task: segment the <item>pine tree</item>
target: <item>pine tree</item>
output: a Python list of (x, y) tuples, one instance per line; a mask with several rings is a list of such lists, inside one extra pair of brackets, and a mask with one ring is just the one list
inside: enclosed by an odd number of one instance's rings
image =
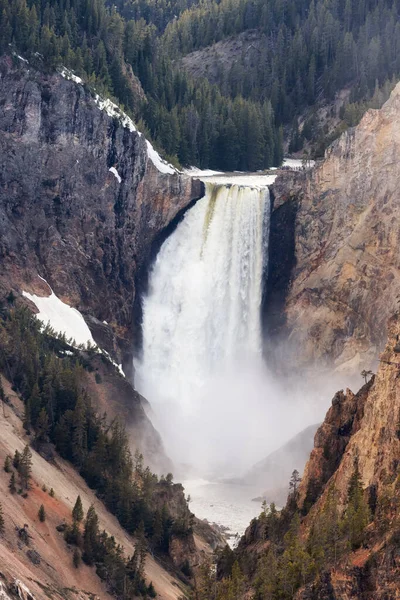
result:
[(23, 490), (28, 490), (29, 486), (29, 482), (31, 477), (32, 465), (32, 455), (30, 449), (28, 445), (26, 445), (23, 452), (19, 463), (18, 470), (21, 486)]
[(46, 409), (42, 408), (37, 419), (35, 427), (36, 432), (35, 439), (36, 442), (48, 442), (49, 425), (49, 421)]
[(38, 514), (38, 515), (40, 522), (44, 522), (46, 518), (46, 516), (45, 509), (43, 504), (42, 503), (39, 509)]
[(4, 470), (6, 473), (10, 473), (12, 469), (11, 455), (7, 455), (5, 459), (4, 466)]
[(9, 489), (12, 495), (13, 494), (16, 492), (16, 479), (15, 474), (16, 473), (12, 472), (9, 484)]
[(19, 451), (17, 450), (15, 450), (15, 453), (13, 459), (13, 464), (14, 468), (18, 470), (19, 468), (21, 457), (21, 455)]
[(296, 495), (301, 479), (299, 475), (299, 472), (295, 469), (292, 473), (291, 478), (289, 484), (289, 489), (291, 494)]
[(0, 535), (4, 534), (5, 528), (5, 522), (2, 505), (0, 503)]
[(97, 551), (99, 534), (98, 521), (98, 517), (96, 513), (95, 509), (93, 505), (91, 505), (88, 510), (86, 518), (83, 539), (83, 552), (82, 559), (89, 565), (93, 565)]
[(73, 554), (73, 564), (76, 569), (79, 568), (81, 561), (81, 554), (78, 548), (75, 548)]
[(349, 482), (348, 491), (348, 504), (344, 516), (342, 527), (345, 533), (348, 535), (349, 543), (352, 549), (356, 549), (360, 547), (364, 540), (365, 536), (365, 531), (370, 519), (369, 508), (364, 493), (361, 476), (359, 469), (358, 459), (356, 458), (354, 462), (354, 469)]
[(82, 521), (84, 516), (83, 508), (82, 504), (81, 497), (78, 495), (77, 499), (73, 508), (72, 513), (73, 520), (78, 523)]

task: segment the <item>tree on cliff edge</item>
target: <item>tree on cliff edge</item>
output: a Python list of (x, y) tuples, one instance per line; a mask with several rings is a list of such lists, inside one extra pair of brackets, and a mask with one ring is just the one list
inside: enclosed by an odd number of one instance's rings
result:
[(358, 459), (356, 458), (354, 462), (354, 470), (349, 482), (348, 491), (348, 505), (344, 515), (343, 524), (344, 531), (348, 536), (350, 546), (354, 550), (360, 547), (365, 538), (365, 531), (370, 519), (369, 509), (368, 504), (364, 496), (361, 475), (359, 469)]

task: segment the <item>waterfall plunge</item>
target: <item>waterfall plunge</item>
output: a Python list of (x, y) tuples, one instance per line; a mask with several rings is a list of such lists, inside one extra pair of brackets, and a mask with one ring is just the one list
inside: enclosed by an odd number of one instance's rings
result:
[(265, 405), (265, 398), (252, 391), (257, 379), (265, 377), (261, 363), (262, 341), (260, 312), (264, 274), (267, 263), (270, 204), (268, 188), (259, 189), (234, 185), (226, 186), (207, 183), (205, 197), (199, 200), (162, 246), (150, 275), (149, 291), (143, 302), (143, 352), (141, 361), (135, 365), (137, 389), (152, 403), (154, 411), (153, 420), (163, 436), (168, 452), (176, 462), (187, 462), (202, 467), (218, 464), (226, 470), (233, 461), (240, 461), (245, 447), (260, 442), (265, 433), (265, 421), (260, 428), (260, 404)]

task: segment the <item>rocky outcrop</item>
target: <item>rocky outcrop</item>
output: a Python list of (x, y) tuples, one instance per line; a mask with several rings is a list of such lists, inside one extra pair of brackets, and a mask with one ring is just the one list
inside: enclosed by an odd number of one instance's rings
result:
[[(318, 600), (328, 598), (373, 598), (378, 600), (398, 597), (398, 583), (400, 571), (400, 556), (398, 551), (400, 494), (399, 477), (400, 453), (400, 418), (399, 405), (400, 385), (398, 356), (400, 331), (400, 319), (397, 315), (390, 320), (388, 345), (381, 357), (381, 363), (376, 376), (355, 395), (349, 391), (337, 394), (323, 424), (316, 433), (314, 449), (311, 454), (300, 489), (300, 508), (304, 507), (306, 496), (313, 506), (305, 522), (306, 529), (312, 524), (325, 505), (328, 488), (335, 488), (338, 508), (341, 512), (346, 504), (349, 482), (357, 462), (371, 513), (371, 518), (365, 543), (360, 549), (347, 556), (331, 569), (327, 569), (318, 579), (297, 594), (296, 598), (303, 600)], [(310, 498), (310, 489), (316, 495)]]
[(268, 42), (266, 36), (257, 30), (249, 30), (216, 43), (203, 49), (192, 52), (185, 56), (181, 60), (181, 65), (192, 76), (196, 78), (206, 78), (213, 84), (220, 83), (225, 75), (238, 64), (248, 68), (252, 68), (255, 62), (259, 61), (262, 54), (265, 53), (265, 47)]
[(12, 290), (17, 294), (23, 289), (47, 296), (47, 286), (42, 286), (38, 275), (45, 278), (59, 297), (86, 315), (92, 315), (100, 325), (104, 320), (111, 325), (109, 348), (123, 360), (126, 373), (130, 371), (135, 323), (134, 306), (139, 280), (148, 265), (152, 246), (177, 214), (202, 194), (202, 184), (177, 173), (163, 173), (152, 163), (144, 137), (124, 126), (120, 119), (109, 115), (104, 104), (100, 110), (98, 101), (88, 89), (57, 74), (43, 74), (17, 58), (3, 57), (0, 64), (0, 292), (3, 297)]
[[(286, 317), (270, 327), (276, 337), (288, 339), (297, 363), (304, 365), (318, 361), (335, 368), (353, 371), (370, 366), (385, 343), (387, 320), (397, 307), (397, 298), (400, 292), (400, 256), (398, 251), (400, 224), (399, 192), (400, 178), (400, 164), (397, 158), (400, 145), (400, 84), (381, 110), (368, 110), (359, 125), (345, 132), (326, 152), (325, 159), (310, 172), (295, 174), (289, 178), (278, 177), (274, 185), (275, 206), (281, 211), (284, 203), (291, 203), (296, 212), (294, 220), (294, 256), (290, 266), (288, 290), (281, 305)], [(278, 255), (283, 251), (279, 244), (270, 246), (270, 251)]]
[(299, 504), (305, 510), (320, 496), (327, 482), (335, 472), (343, 456), (351, 437), (358, 431), (364, 412), (364, 405), (373, 382), (372, 378), (356, 395), (348, 388), (344, 394), (342, 390), (336, 393), (332, 401), (332, 405), (328, 411), (324, 421), (315, 434), (314, 447), (305, 468), (303, 484)]
[(325, 454), (324, 460), (330, 465), (325, 480), (332, 479), (342, 498), (346, 497), (348, 482), (354, 468), (354, 461), (356, 457), (364, 487), (376, 486), (377, 494), (396, 480), (400, 463), (400, 413), (399, 409), (400, 387), (400, 364), (398, 356), (398, 340), (400, 336), (400, 323), (399, 314), (390, 321), (389, 339), (385, 350), (381, 356), (381, 362), (376, 375), (355, 395), (348, 390), (345, 395), (340, 391), (335, 397), (325, 420), (315, 436), (315, 445), (306, 468), (301, 488), (301, 498), (312, 480), (319, 480), (321, 474), (324, 470), (321, 466), (321, 455)]

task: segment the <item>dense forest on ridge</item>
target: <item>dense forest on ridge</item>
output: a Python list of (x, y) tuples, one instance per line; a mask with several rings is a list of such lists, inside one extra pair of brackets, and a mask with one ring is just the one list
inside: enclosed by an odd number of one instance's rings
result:
[[(11, 44), (22, 56), (42, 57), (47, 68), (63, 65), (73, 69), (101, 93), (113, 95), (138, 122), (140, 127), (170, 159), (183, 165), (193, 164), (230, 170), (256, 170), (279, 164), (282, 159), (283, 126), (292, 133), (291, 151), (300, 149), (304, 140), (317, 135), (311, 117), (300, 134), (296, 117), (307, 107), (322, 99), (331, 101), (337, 92), (347, 86), (351, 87), (350, 101), (342, 115), (345, 125), (354, 125), (368, 106), (380, 105), (386, 98), (400, 70), (400, 24), (398, 20), (399, 2), (395, 0), (270, 0), (231, 0), (194, 2), (190, 0), (166, 1), (123, 0), (107, 3), (102, 0), (0, 0), (0, 52), (8, 52)], [(196, 80), (181, 67), (179, 58), (191, 52), (232, 36), (254, 29), (258, 30), (262, 43), (256, 59), (249, 66), (244, 58), (234, 61), (214, 85), (205, 79)]]

